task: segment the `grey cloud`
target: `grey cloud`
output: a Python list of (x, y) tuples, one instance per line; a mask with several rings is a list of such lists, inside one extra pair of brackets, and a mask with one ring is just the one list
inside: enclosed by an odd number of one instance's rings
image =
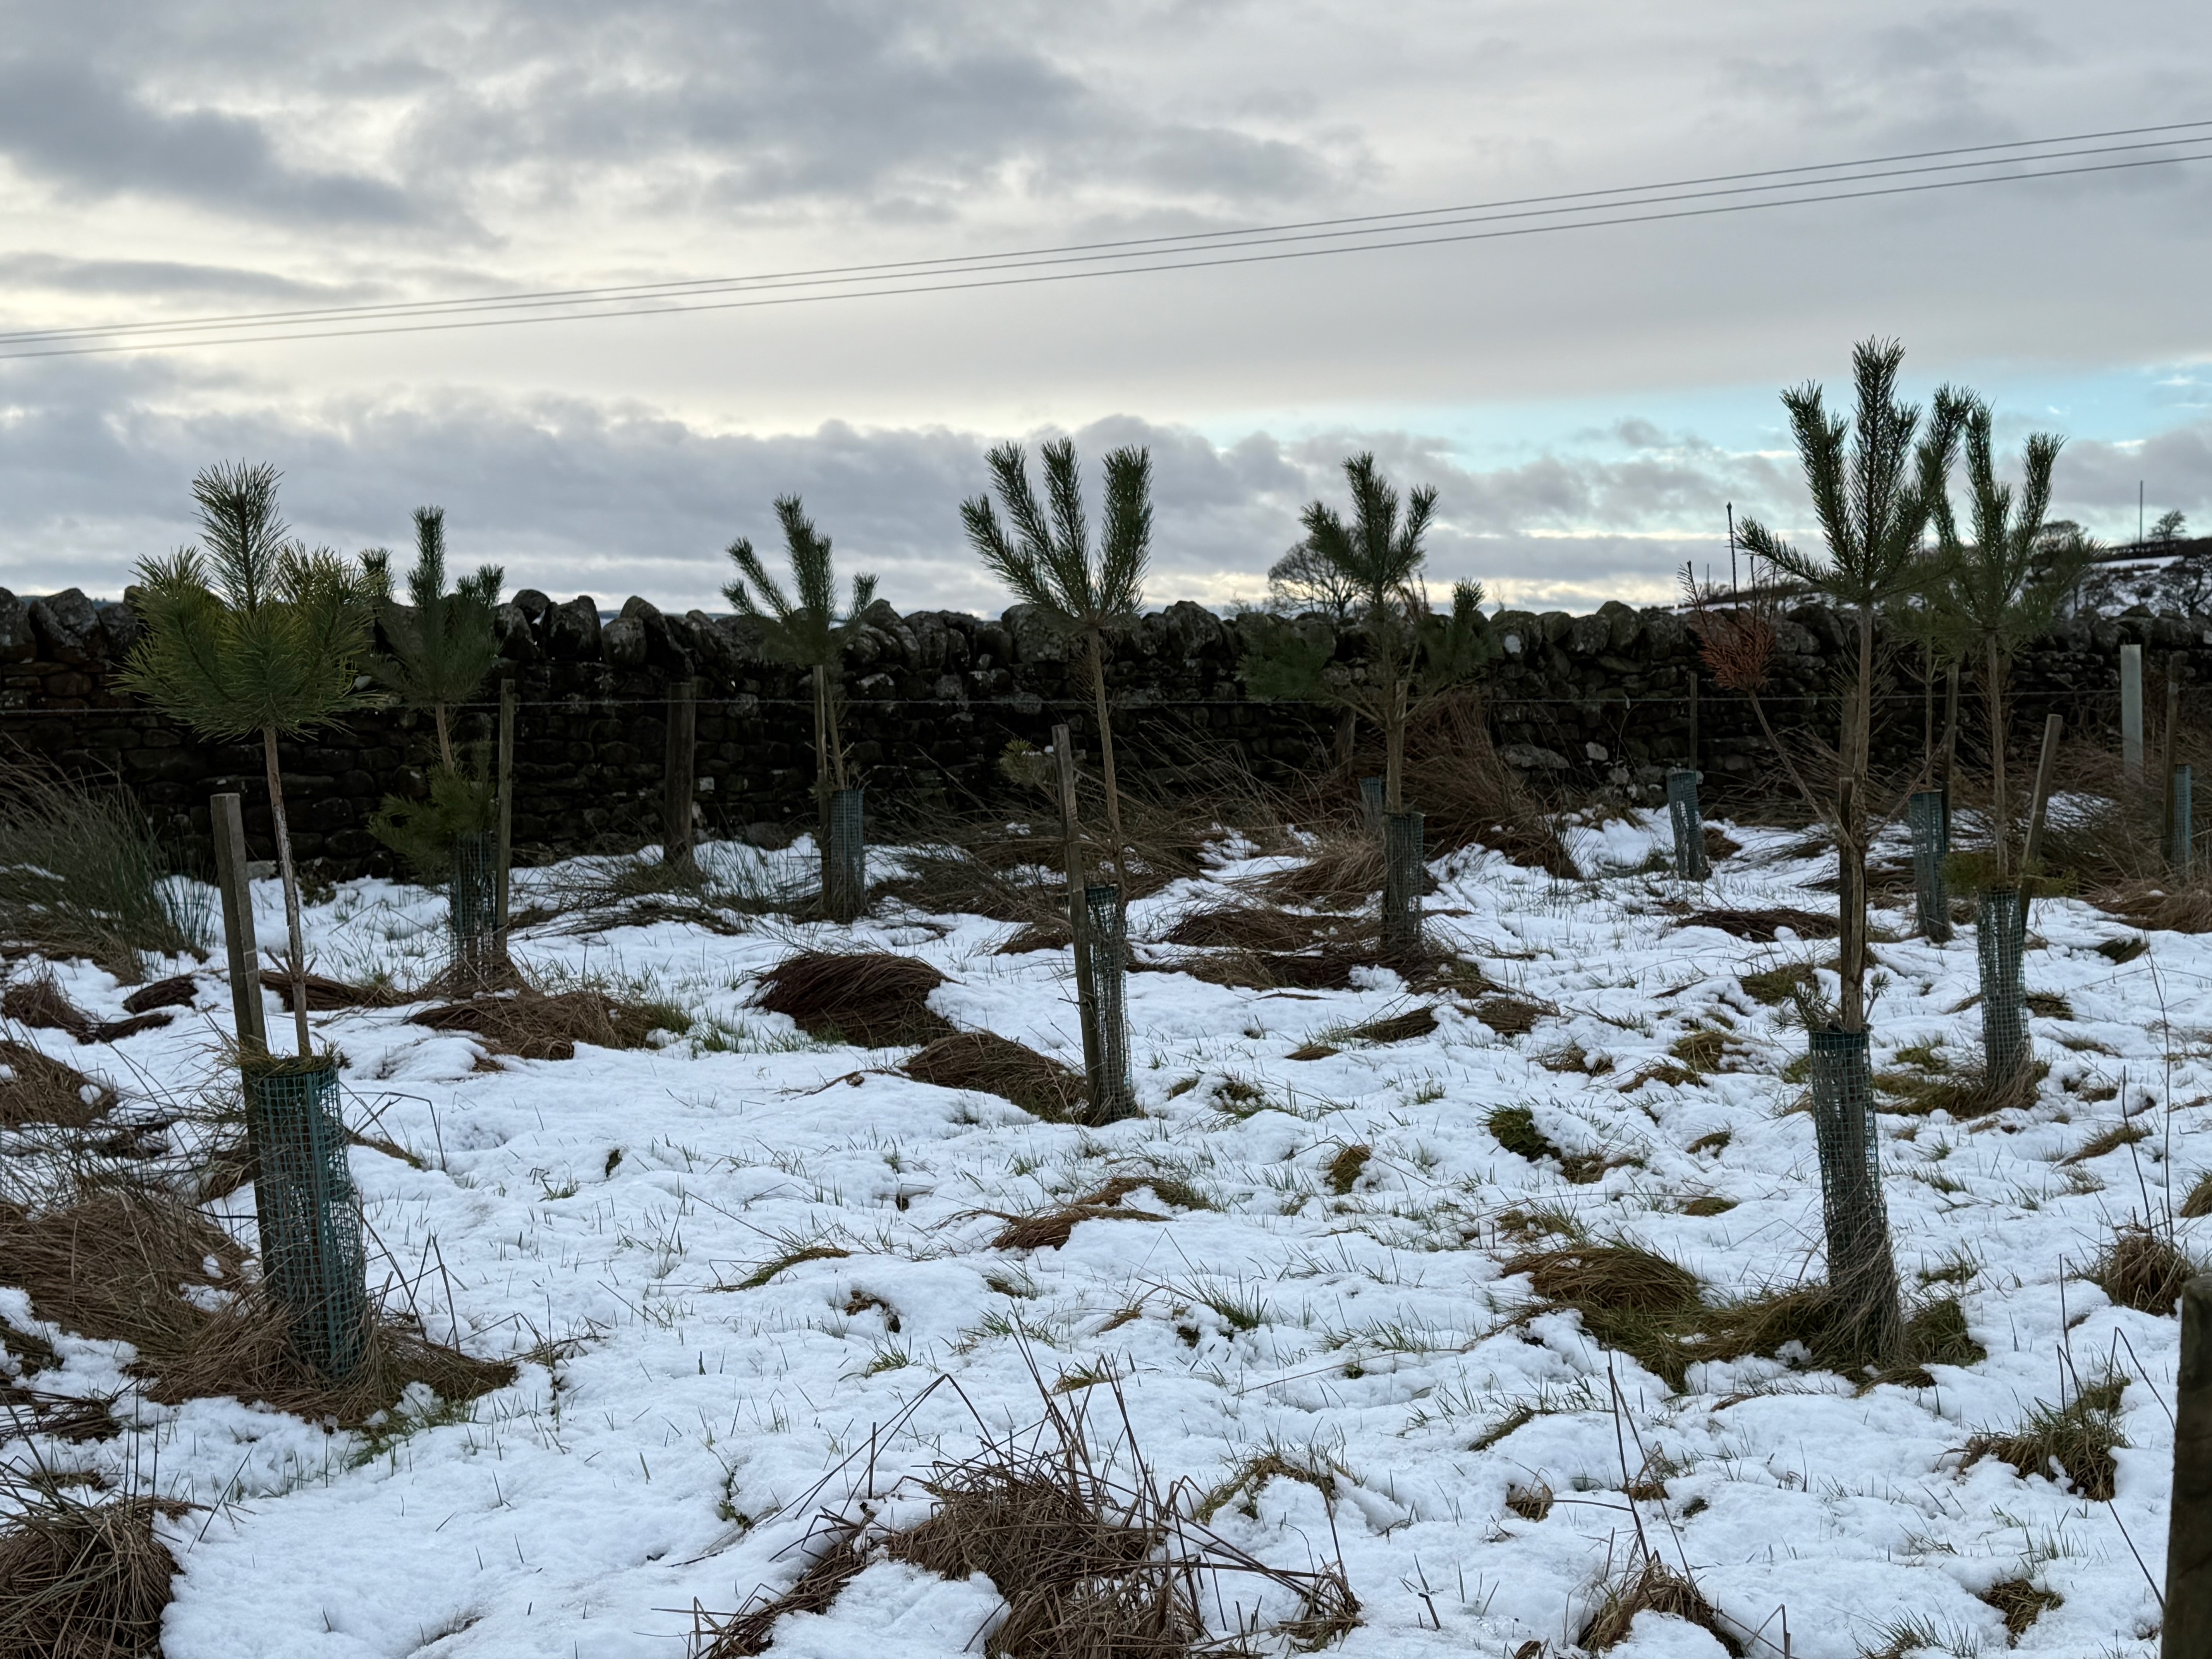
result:
[(303, 306), (344, 303), (366, 298), (369, 291), (364, 285), (303, 282), (252, 268), (149, 259), (80, 258), (42, 252), (0, 255), (0, 288), (78, 294), (149, 295), (228, 296), (244, 300), (293, 301)]
[(127, 192), (173, 197), (222, 211), (241, 210), (315, 222), (405, 223), (417, 216), (407, 195), (386, 182), (356, 174), (307, 173), (286, 165), (261, 122), (208, 107), (173, 113), (155, 107), (129, 88), (64, 60), (18, 58), (0, 65), (0, 148), (19, 169), (74, 195), (105, 196)]

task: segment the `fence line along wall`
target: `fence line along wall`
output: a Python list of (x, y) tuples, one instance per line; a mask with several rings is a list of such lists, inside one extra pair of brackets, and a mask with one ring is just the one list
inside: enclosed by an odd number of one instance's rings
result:
[[(501, 677), (515, 680), (520, 700), (513, 837), (524, 855), (624, 849), (659, 839), (670, 690), (696, 681), (697, 816), (705, 834), (809, 827), (814, 814), (811, 708), (799, 672), (764, 661), (754, 629), (740, 618), (668, 615), (635, 598), (609, 621), (589, 596), (560, 603), (526, 589), (498, 611), (502, 660), (458, 727), (462, 741), (489, 746)], [(1540, 787), (1613, 787), (1657, 800), (1669, 766), (1699, 765), (1712, 810), (1724, 812), (1730, 788), (1769, 785), (1764, 744), (1743, 700), (1705, 688), (1692, 714), (1697, 645), (1679, 615), (1609, 604), (1590, 616), (1503, 612), (1491, 624), (1498, 651), (1482, 683), (1501, 753)], [(1036, 612), (1019, 606), (994, 619), (936, 611), (902, 614), (879, 600), (847, 646), (845, 733), (872, 814), (893, 827), (921, 813), (1010, 805), (1013, 791), (994, 764), (1012, 738), (1044, 746), (1056, 721), (1094, 745), (1084, 665)], [(95, 603), (76, 591), (25, 601), (0, 588), (0, 750), (27, 751), (77, 772), (118, 775), (195, 859), (209, 860), (209, 796), (240, 793), (253, 856), (266, 855), (269, 821), (258, 750), (206, 744), (112, 687), (138, 629), (128, 603)], [(1265, 782), (1292, 783), (1333, 763), (1340, 724), (1333, 708), (1251, 699), (1239, 676), (1240, 625), (1185, 602), (1147, 616), (1115, 646), (1107, 672), (1126, 775), (1163, 787), (1216, 787), (1231, 757)], [(386, 793), (420, 795), (434, 750), (428, 722), (402, 711), (364, 708), (282, 756), (298, 856), (337, 878), (390, 866), (365, 823)], [(2015, 666), (2011, 709), (2026, 730), (2058, 711), (2075, 734), (2115, 728), (2119, 644), (2142, 643), (2154, 675), (2181, 654), (2185, 679), (2212, 676), (2203, 624), (2134, 616), (2068, 623)], [(1832, 726), (1846, 630), (1828, 610), (1805, 605), (1784, 624), (1770, 710)], [(1887, 685), (1887, 760), (1908, 764), (1920, 750), (1922, 698), (1916, 659), (1900, 653)], [(1364, 648), (1355, 630), (1338, 630), (1338, 658), (1356, 673)], [(1418, 770), (1407, 801), (1420, 806)]]

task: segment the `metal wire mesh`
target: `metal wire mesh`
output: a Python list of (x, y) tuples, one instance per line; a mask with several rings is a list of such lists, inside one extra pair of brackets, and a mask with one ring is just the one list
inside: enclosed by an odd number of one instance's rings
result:
[(1385, 955), (1403, 959), (1417, 957), (1422, 949), (1422, 891), (1425, 866), (1423, 854), (1425, 819), (1419, 812), (1385, 813), (1383, 823), (1384, 878), (1381, 916), (1382, 942)]
[(1381, 834), (1387, 804), (1387, 781), (1382, 777), (1367, 777), (1359, 780), (1363, 813), (1367, 829), (1373, 833)]
[(2172, 778), (2172, 843), (2168, 855), (2174, 874), (2185, 879), (2191, 878), (2193, 866), (2192, 801), (2192, 776), (2191, 766), (2185, 764), (2175, 767)]
[(1943, 792), (1940, 790), (1916, 791), (1910, 798), (1907, 815), (1911, 835), (1917, 923), (1921, 936), (1936, 943), (1948, 942), (1953, 934), (1943, 866), (1948, 854), (1948, 816)]
[(1666, 780), (1668, 804), (1674, 841), (1674, 874), (1680, 879), (1703, 881), (1711, 873), (1704, 842), (1704, 829), (1698, 791), (1698, 774), (1692, 769), (1670, 769)]
[(1126, 920), (1121, 888), (1113, 884), (1091, 884), (1085, 889), (1085, 927), (1078, 946), (1085, 953), (1093, 1004), (1096, 1054), (1087, 1056), (1091, 1121), (1110, 1123), (1135, 1115), (1125, 993), (1126, 953)]
[(455, 974), (485, 977), (499, 951), (497, 837), (491, 833), (469, 833), (456, 836), (449, 892), (449, 965)]
[(1878, 1138), (1867, 1032), (1821, 1028), (1809, 1032), (1813, 1109), (1820, 1160), (1830, 1290), (1856, 1352), (1869, 1360), (1883, 1361), (1900, 1351), (1903, 1328), (1881, 1178)]
[(2018, 888), (1990, 884), (1977, 894), (1977, 945), (1986, 1079), (1992, 1100), (2001, 1102), (2024, 1088), (2032, 1062), (2022, 975), (2025, 915), (2023, 895)]
[(343, 1380), (360, 1364), (365, 1351), (368, 1324), (365, 1249), (356, 1191), (350, 1180), (335, 1063), (285, 1061), (249, 1058), (243, 1067), (248, 1138), (257, 1171), (254, 1188), (264, 1280), (289, 1318), (291, 1340), (299, 1354), (324, 1376)]
[(826, 831), (823, 850), (822, 899), (824, 914), (834, 921), (851, 921), (866, 909), (866, 847), (863, 816), (863, 789), (856, 787), (830, 792), (825, 819)]

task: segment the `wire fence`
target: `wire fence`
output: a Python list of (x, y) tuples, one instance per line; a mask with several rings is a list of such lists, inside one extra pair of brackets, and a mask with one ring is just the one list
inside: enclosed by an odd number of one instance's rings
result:
[(2018, 887), (1992, 884), (1982, 887), (1976, 895), (1977, 943), (1985, 1073), (1991, 1100), (2009, 1103), (2027, 1088), (2032, 1063), (2022, 971), (2025, 921), (2025, 896)]
[(1668, 773), (1666, 781), (1668, 806), (1674, 843), (1673, 859), (1675, 876), (1684, 880), (1704, 881), (1710, 872), (1704, 838), (1704, 830), (1698, 793), (1698, 774), (1692, 769), (1674, 769)]
[(1094, 1125), (1113, 1122), (1135, 1115), (1126, 994), (1127, 950), (1126, 915), (1121, 887), (1114, 884), (1090, 884), (1085, 889), (1085, 925), (1077, 947), (1085, 952), (1095, 1011), (1096, 1054), (1089, 1058), (1089, 1119)]
[(1915, 791), (1908, 802), (1907, 818), (1911, 837), (1917, 926), (1921, 936), (1935, 943), (1948, 942), (1953, 933), (1944, 866), (1948, 853), (1948, 813), (1945, 793), (1940, 790)]
[(498, 906), (498, 837), (487, 832), (462, 834), (455, 838), (449, 888), (448, 927), (449, 970), (457, 982), (488, 980), (496, 964), (500, 951)]
[(851, 921), (866, 909), (866, 846), (863, 807), (864, 790), (859, 787), (831, 791), (827, 801), (824, 841), (822, 848), (821, 896), (823, 914), (832, 921)]
[(1820, 1162), (1830, 1291), (1856, 1352), (1871, 1358), (1893, 1356), (1902, 1349), (1903, 1326), (1881, 1177), (1879, 1145), (1867, 1032), (1819, 1028), (1809, 1033), (1813, 1109)]
[(1423, 943), (1422, 917), (1424, 878), (1426, 873), (1424, 856), (1425, 816), (1418, 812), (1401, 811), (1383, 815), (1383, 888), (1381, 903), (1382, 947), (1385, 957), (1409, 963), (1420, 955)]
[(343, 1380), (359, 1366), (366, 1350), (369, 1320), (364, 1240), (357, 1194), (350, 1178), (335, 1060), (303, 1062), (248, 1056), (243, 1066), (249, 1149), (255, 1161), (254, 1194), (264, 1279), (287, 1316), (292, 1343), (302, 1358), (325, 1376)]

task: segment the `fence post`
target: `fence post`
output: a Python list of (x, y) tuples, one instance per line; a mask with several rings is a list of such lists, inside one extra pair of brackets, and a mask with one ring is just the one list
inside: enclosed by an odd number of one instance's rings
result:
[(225, 793), (210, 798), (211, 825), (237, 1040), (242, 1054), (267, 1052), (264, 1004), (258, 973), (258, 952), (253, 922), (240, 795)]
[(2023, 874), (2031, 877), (2036, 874), (2047, 821), (2048, 805), (2054, 779), (2056, 755), (2063, 726), (2063, 717), (2054, 712), (2047, 716), (2035, 781), (2030, 821), (2021, 865)]
[(1101, 1071), (1097, 1002), (1090, 956), (1085, 942), (1086, 916), (1084, 895), (1086, 888), (1073, 743), (1069, 727), (1064, 723), (1053, 726), (1052, 741), (1056, 765), (1063, 830), (1063, 848), (1079, 1018), (1087, 1087), (1094, 1087)]
[(1382, 832), (1382, 822), (1386, 809), (1386, 781), (1380, 777), (1364, 777), (1358, 781), (1364, 826), (1369, 833), (1379, 836)]
[(2212, 1276), (2190, 1279), (2182, 1291), (2180, 1345), (2175, 1410), (2175, 1445), (2160, 1659), (2212, 1659)]
[(2169, 787), (2173, 805), (2170, 859), (2174, 875), (2185, 881), (2191, 878), (2193, 860), (2192, 805), (2192, 774), (2191, 766), (2185, 764), (2173, 768)]
[(2138, 643), (2125, 643), (2120, 647), (2120, 711), (2123, 766), (2130, 781), (2140, 786), (2144, 778), (2144, 729), (2143, 725), (2142, 648)]
[(2175, 831), (2174, 761), (2179, 699), (2179, 654), (2169, 659), (2165, 677), (2165, 716), (2162, 727), (2159, 769), (2162, 789), (2161, 841), (2171, 848)]
[(1674, 838), (1674, 873), (1680, 879), (1703, 881), (1710, 875), (1698, 789), (1698, 777), (1695, 769), (1674, 768), (1667, 773), (1666, 786), (1670, 823)]
[(688, 877), (697, 873), (693, 854), (692, 811), (695, 787), (696, 681), (684, 680), (671, 685), (666, 726), (666, 753), (665, 775), (663, 864), (666, 869)]
[(496, 908), (497, 949), (503, 959), (507, 951), (511, 893), (513, 775), (518, 702), (515, 684), (511, 678), (501, 681), (497, 757), (497, 888)]

